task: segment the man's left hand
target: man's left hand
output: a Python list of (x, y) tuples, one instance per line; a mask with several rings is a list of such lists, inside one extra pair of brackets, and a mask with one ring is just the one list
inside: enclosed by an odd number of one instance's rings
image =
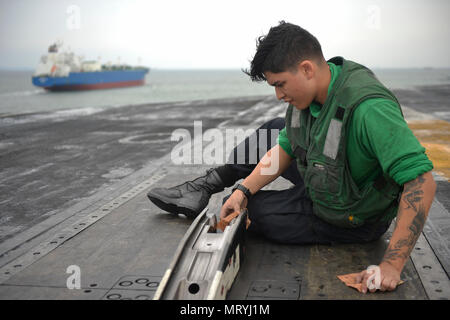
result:
[[(381, 291), (392, 291), (396, 288), (400, 281), (400, 272), (395, 267), (388, 263), (384, 262), (379, 264), (380, 271), (380, 275), (381, 279), (380, 288)], [(368, 291), (367, 282), (372, 273), (365, 271), (360, 272), (356, 279), (357, 283), (361, 283), (362, 287), (362, 292), (365, 293)], [(378, 289), (374, 288), (375, 289), (369, 289), (370, 292), (374, 292)]]

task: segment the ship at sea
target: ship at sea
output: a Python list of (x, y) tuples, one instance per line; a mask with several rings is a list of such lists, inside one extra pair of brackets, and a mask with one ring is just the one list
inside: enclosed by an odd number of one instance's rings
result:
[(58, 42), (48, 47), (48, 53), (42, 56), (34, 74), (32, 77), (32, 83), (36, 86), (52, 91), (85, 90), (113, 88), (144, 85), (145, 81), (145, 77), (150, 69), (142, 66), (131, 66), (124, 64), (101, 64), (100, 61), (94, 60), (84, 61), (83, 57), (77, 56), (72, 52), (61, 52), (62, 43)]

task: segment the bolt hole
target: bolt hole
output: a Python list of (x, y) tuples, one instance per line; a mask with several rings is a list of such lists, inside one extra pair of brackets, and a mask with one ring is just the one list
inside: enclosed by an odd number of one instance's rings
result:
[(89, 293), (93, 290), (91, 290), (87, 289), (89, 290), (84, 290), (84, 293)]
[(153, 288), (154, 288), (158, 287), (159, 283), (157, 282), (150, 282), (146, 284), (146, 287)]
[(260, 286), (256, 286), (252, 288), (252, 291), (257, 292), (259, 293), (268, 291), (268, 288), (266, 287)]
[(197, 283), (193, 283), (189, 285), (188, 289), (189, 293), (193, 294), (197, 294), (199, 292), (200, 288), (198, 284)]
[(33, 255), (39, 255), (41, 253), (39, 252), (34, 252)]
[(138, 278), (140, 279), (136, 279), (135, 282), (139, 284), (147, 284), (149, 280), (145, 278)]
[(119, 283), (120, 286), (124, 286), (127, 287), (132, 285), (133, 283), (130, 281), (123, 281)]
[(443, 292), (442, 291), (441, 289), (436, 289), (435, 291), (439, 293)]
[(432, 269), (432, 267), (427, 265), (426, 265), (424, 266), (423, 267), (423, 268), (428, 270)]
[(93, 283), (95, 284), (90, 284), (90, 287), (97, 287), (97, 284)]

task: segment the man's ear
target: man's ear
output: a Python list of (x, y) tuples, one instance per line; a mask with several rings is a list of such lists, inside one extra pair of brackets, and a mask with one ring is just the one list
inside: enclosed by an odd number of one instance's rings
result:
[(305, 60), (301, 62), (300, 62), (298, 66), (298, 70), (309, 80), (314, 77), (314, 75), (316, 71), (316, 65), (310, 60)]

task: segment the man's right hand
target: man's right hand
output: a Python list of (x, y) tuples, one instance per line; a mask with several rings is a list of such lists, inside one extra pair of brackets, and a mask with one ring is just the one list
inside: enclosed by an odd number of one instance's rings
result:
[(246, 208), (248, 200), (247, 199), (243, 192), (239, 190), (235, 190), (223, 205), (220, 212), (220, 218), (222, 219), (229, 215), (230, 214), (236, 211), (240, 213), (242, 209)]
[[(249, 176), (247, 176), (241, 184), (247, 187), (253, 195), (256, 193), (263, 187), (274, 180), (284, 172), (290, 165), (293, 159), (277, 144), (270, 150), (266, 153)], [(220, 212), (220, 218), (223, 219), (228, 215), (236, 211), (241, 212), (241, 210), (247, 207), (248, 200), (242, 191), (237, 188), (223, 205)], [(261, 171), (265, 169), (265, 172)]]

